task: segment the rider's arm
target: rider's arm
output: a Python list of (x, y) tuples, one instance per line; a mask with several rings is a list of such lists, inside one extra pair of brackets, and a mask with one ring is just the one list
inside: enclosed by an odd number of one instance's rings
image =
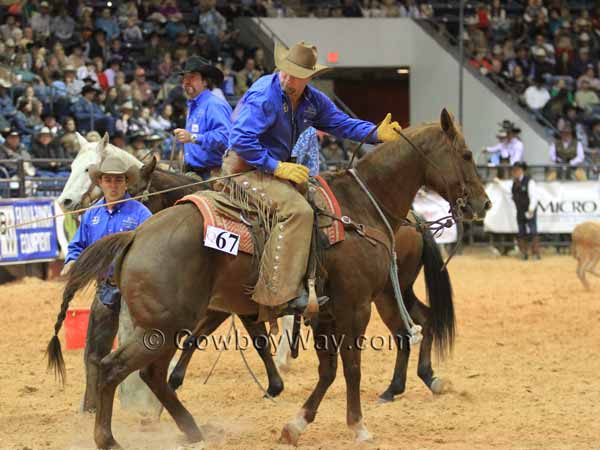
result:
[(269, 155), (267, 148), (262, 145), (258, 137), (275, 125), (277, 115), (273, 105), (266, 99), (253, 93), (242, 100), (243, 104), (239, 105), (234, 113), (235, 117), (231, 132), (229, 139), (229, 147), (235, 150), (238, 155), (251, 165), (269, 173), (273, 173), (277, 167), (279, 161)]

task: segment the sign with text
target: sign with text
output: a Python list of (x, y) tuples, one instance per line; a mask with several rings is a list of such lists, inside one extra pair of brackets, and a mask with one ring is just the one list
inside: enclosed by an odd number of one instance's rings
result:
[[(600, 220), (600, 184), (596, 182), (575, 182), (567, 181), (563, 182), (536, 182), (537, 210), (537, 226), (539, 233), (571, 233), (577, 224), (591, 220)], [(485, 231), (496, 233), (517, 233), (516, 210), (511, 191), (512, 183), (511, 179), (494, 183), (486, 185), (486, 192), (492, 202), (492, 209), (488, 211), (484, 223)]]
[[(54, 199), (12, 199), (0, 200), (0, 264), (5, 264), (30, 260), (55, 259), (59, 254), (59, 249), (55, 219), (40, 220), (54, 215)], [(15, 229), (14, 225), (26, 224)], [(28, 222), (37, 221), (34, 224)]]

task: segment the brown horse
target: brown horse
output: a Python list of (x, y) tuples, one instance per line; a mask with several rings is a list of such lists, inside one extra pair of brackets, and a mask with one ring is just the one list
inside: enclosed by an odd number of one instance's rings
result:
[[(204, 247), (202, 238), (203, 220), (193, 205), (182, 205), (159, 212), (134, 231), (107, 236), (84, 251), (71, 271), (65, 290), (64, 298), (106, 272), (114, 261), (114, 272), (136, 327), (133, 337), (100, 362), (99, 396), (95, 427), (95, 443), (101, 448), (117, 447), (111, 428), (114, 395), (117, 385), (134, 370), (140, 369), (141, 376), (172, 416), (180, 429), (193, 441), (202, 439), (202, 434), (192, 417), (169, 387), (166, 379), (168, 364), (176, 350), (175, 339), (178, 330), (193, 327), (206, 313), (211, 300), (240, 315), (257, 313), (256, 305), (245, 295), (253, 260), (245, 255), (234, 257)], [(313, 421), (320, 403), (335, 377), (337, 366), (337, 352), (341, 354), (347, 390), (347, 423), (355, 432), (358, 440), (369, 439), (370, 435), (363, 423), (360, 396), (360, 344), (370, 317), (371, 303), (385, 288), (390, 268), (390, 250), (382, 245), (374, 245), (357, 234), (349, 233), (344, 241), (325, 252), (324, 266), (328, 274), (325, 290), (331, 299), (326, 309), (320, 312), (315, 338), (320, 341), (316, 349), (319, 359), (319, 381), (297, 416), (283, 428), (282, 440), (296, 444), (307, 424)], [(472, 156), (460, 131), (447, 111), (443, 109), (440, 123), (427, 124), (404, 131), (412, 145), (402, 141), (383, 144), (358, 162), (356, 169), (365, 186), (378, 201), (395, 233), (400, 226), (418, 189), (424, 185), (437, 191), (467, 220), (483, 216), (491, 206), (476, 171)], [(345, 171), (325, 176), (345, 214), (367, 226), (384, 230), (381, 217), (353, 176)], [(48, 348), (49, 362), (64, 374), (64, 366), (57, 333), (69, 303), (63, 300), (61, 312)]]
[[(448, 271), (443, 266), (441, 254), (430, 231), (419, 227), (403, 226), (396, 233), (396, 251), (400, 283), (405, 304), (413, 320), (423, 327), (423, 340), (420, 346), (417, 374), (434, 394), (442, 393), (446, 384), (443, 380), (435, 377), (431, 364), (431, 351), (434, 343), (441, 357), (451, 350), (453, 343), (455, 322), (451, 286)], [(389, 281), (383, 293), (375, 299), (375, 304), (390, 333), (398, 339), (396, 363), (392, 379), (388, 387), (380, 396), (381, 401), (391, 401), (405, 390), (410, 344), (400, 317), (392, 286)], [(283, 391), (284, 383), (273, 361), (270, 348), (260, 344), (269, 341), (264, 323), (255, 321), (253, 317), (240, 316), (241, 320), (249, 334), (265, 366), (268, 379), (267, 395), (275, 398)], [(138, 184), (130, 187), (131, 195), (138, 195), (145, 191), (152, 193), (194, 183), (195, 179), (171, 172), (155, 169), (156, 160), (142, 167)], [(199, 345), (229, 317), (229, 313), (209, 309), (192, 334), (198, 337), (189, 341)], [(148, 197), (143, 203), (154, 213), (174, 205), (181, 197), (197, 190), (197, 185)], [(192, 345), (183, 352), (169, 378), (169, 385), (175, 390), (181, 386), (196, 346)], [(430, 307), (422, 303), (416, 296), (412, 287), (422, 266), (425, 270), (425, 279)], [(115, 336), (109, 336), (103, 348), (109, 348)], [(282, 338), (291, 340), (291, 336), (282, 336)]]

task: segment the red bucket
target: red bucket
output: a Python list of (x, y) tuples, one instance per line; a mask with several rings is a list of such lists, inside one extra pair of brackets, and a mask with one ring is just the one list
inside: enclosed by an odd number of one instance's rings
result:
[(89, 308), (69, 308), (67, 312), (65, 320), (66, 338), (66, 348), (67, 350), (84, 348), (86, 337), (90, 312)]

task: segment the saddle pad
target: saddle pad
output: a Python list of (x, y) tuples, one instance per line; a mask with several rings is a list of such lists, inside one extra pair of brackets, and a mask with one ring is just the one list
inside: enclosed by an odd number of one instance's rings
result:
[[(198, 209), (202, 215), (204, 220), (204, 225), (203, 236), (206, 237), (208, 226), (212, 226), (227, 230), (240, 235), (240, 240), (239, 251), (249, 254), (254, 254), (254, 247), (249, 227), (240, 221), (232, 219), (229, 215), (220, 211), (215, 201), (212, 197), (221, 196), (229, 198), (222, 193), (213, 191), (201, 191), (185, 196), (176, 202), (176, 204), (187, 203), (193, 203)], [(319, 185), (312, 185), (315, 189), (315, 202), (319, 208), (337, 216), (341, 216), (341, 210), (338, 202), (325, 180), (318, 175), (317, 178)], [(344, 240), (344, 228), (342, 223), (337, 220), (331, 220), (328, 225), (322, 228), (329, 241), (330, 245), (333, 245)]]

